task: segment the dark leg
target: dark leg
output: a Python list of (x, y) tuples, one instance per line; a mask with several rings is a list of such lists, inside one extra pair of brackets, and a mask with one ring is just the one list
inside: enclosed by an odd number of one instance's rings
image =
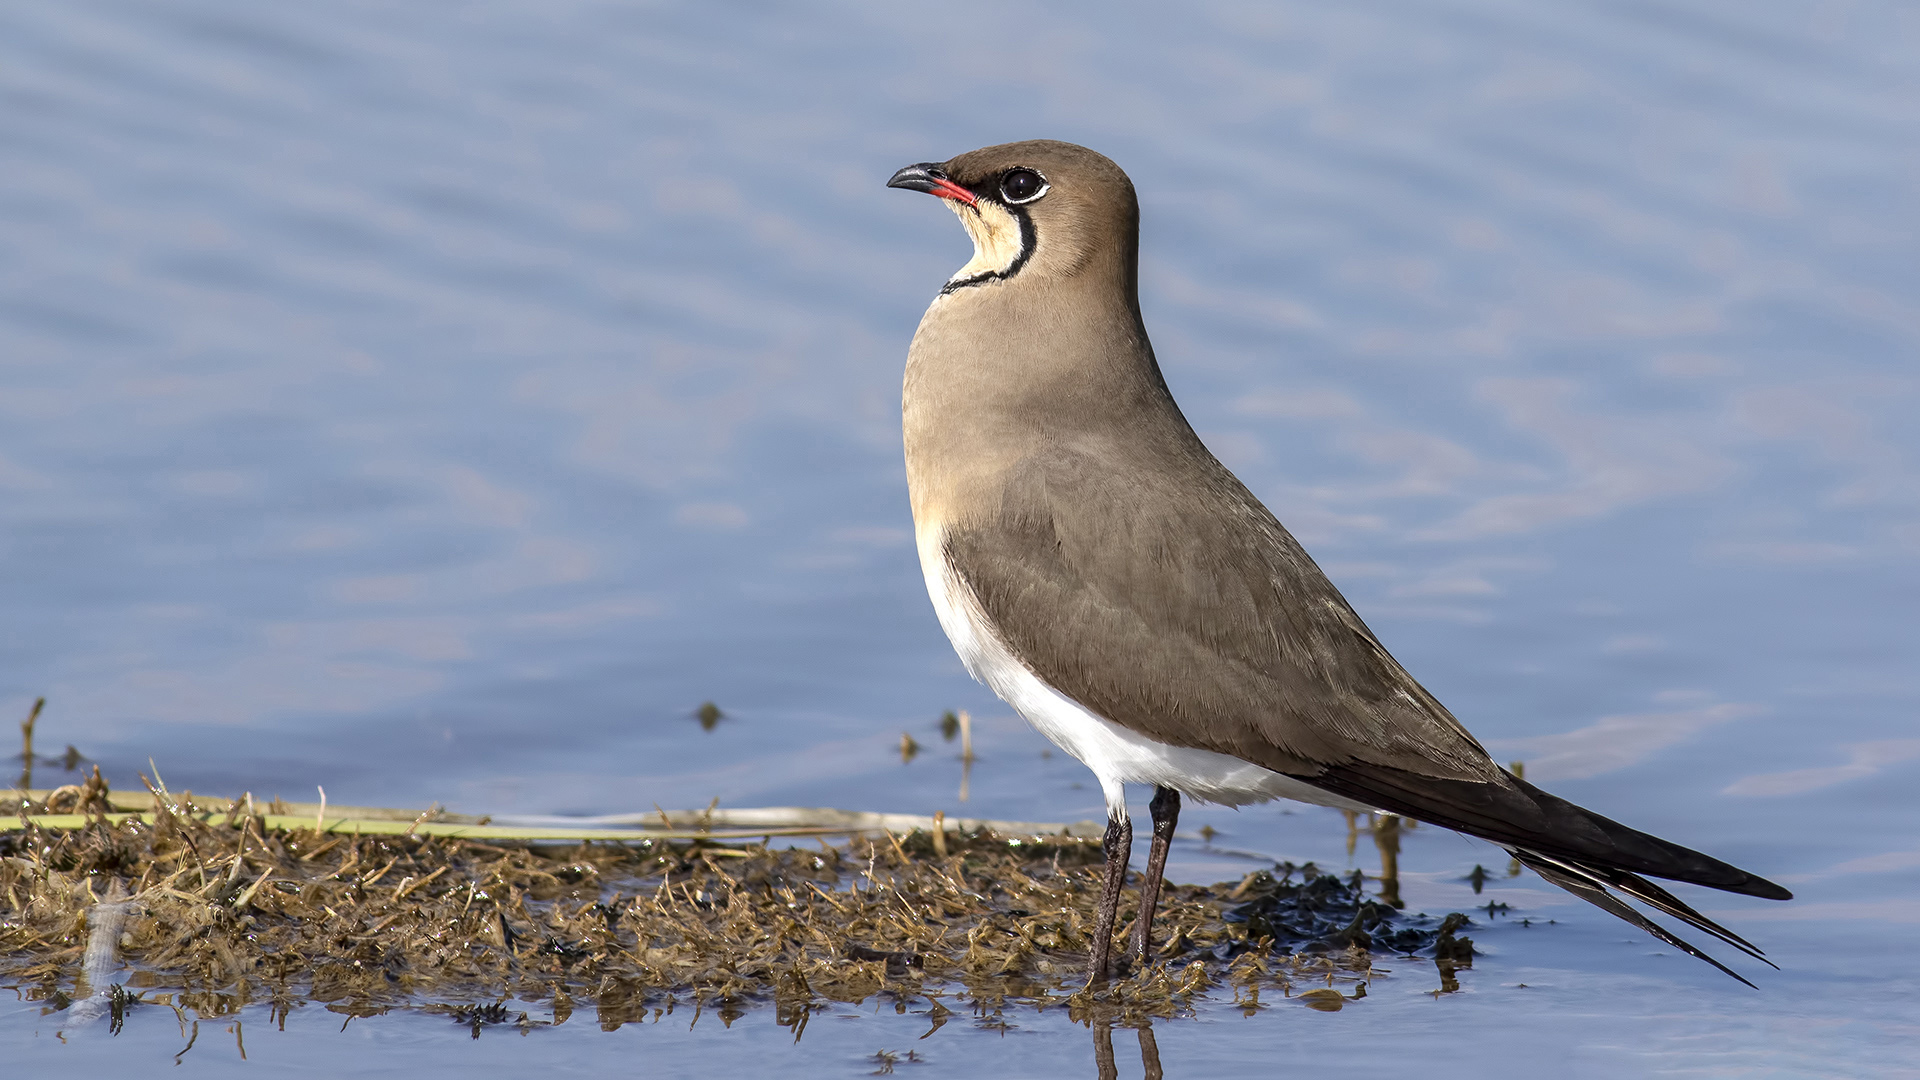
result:
[(1091, 947), (1089, 985), (1103, 984), (1109, 979), (1112, 938), (1119, 903), (1130, 857), (1132, 834), (1130, 818), (1123, 815), (1117, 818), (1110, 817), (1104, 841), (1105, 874)]
[(1179, 812), (1180, 796), (1176, 790), (1159, 786), (1150, 805), (1153, 822), (1153, 830), (1148, 863), (1142, 888), (1139, 913), (1135, 923), (1130, 951), (1137, 967), (1144, 967), (1149, 954), (1152, 921), (1156, 910), (1165, 865)]

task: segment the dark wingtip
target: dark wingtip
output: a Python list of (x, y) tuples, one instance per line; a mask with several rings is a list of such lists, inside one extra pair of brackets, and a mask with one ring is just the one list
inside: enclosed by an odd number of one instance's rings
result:
[(1595, 865), (1774, 900), (1789, 900), (1793, 895), (1781, 886), (1704, 854), (1628, 827), (1505, 773), (1498, 784), (1436, 778), (1357, 761), (1298, 778), (1314, 786), (1374, 806), (1512, 846)]
[(1736, 887), (1729, 887), (1729, 891), (1771, 900), (1782, 901), (1791, 900), (1795, 897), (1792, 892), (1770, 881), (1752, 876), (1748, 881)]

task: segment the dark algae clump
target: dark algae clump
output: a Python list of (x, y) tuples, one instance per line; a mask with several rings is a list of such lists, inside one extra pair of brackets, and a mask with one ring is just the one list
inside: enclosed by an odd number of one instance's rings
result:
[(1353, 947), (1411, 955), (1423, 953), (1434, 955), (1444, 939), (1444, 955), (1464, 967), (1471, 965), (1471, 940), (1455, 938), (1452, 932), (1470, 923), (1458, 912), (1443, 921), (1423, 914), (1409, 916), (1364, 894), (1364, 880), (1357, 870), (1346, 878), (1318, 872), (1313, 866), (1297, 867), (1285, 863), (1276, 869), (1281, 876), (1265, 871), (1256, 872), (1228, 894), (1229, 904), (1220, 915), (1224, 922), (1246, 926), (1248, 939), (1271, 941), (1276, 952), (1301, 951), (1323, 954), (1334, 948)]
[[(1250, 1011), (1290, 997), (1324, 1010), (1355, 999), (1386, 972), (1375, 959), (1435, 966), (1448, 990), (1473, 954), (1460, 917), (1407, 916), (1364, 895), (1363, 881), (1285, 865), (1212, 887), (1170, 886), (1163, 895), (1156, 954), (1146, 965), (1096, 992), (1082, 989), (1099, 880), (1099, 842), (1073, 837), (913, 831), (800, 847), (691, 838), (555, 844), (392, 833), (371, 836), (272, 826), (252, 803), (156, 793), (150, 811), (112, 814), (102, 785), (53, 807), (87, 823), (54, 829), (34, 821), (45, 805), (0, 805), (19, 824), (0, 836), (0, 980), (48, 1009), (120, 1018), (126, 1010), (160, 1003), (210, 1019), (265, 1001), (277, 1012), (317, 1005), (351, 1018), (404, 1008), (445, 1015), (479, 1035), (488, 1026), (560, 1023), (585, 1014), (607, 1029), (689, 1008), (730, 1022), (752, 1008), (769, 1008), (798, 1034), (817, 1009), (872, 999), (928, 1014), (936, 1028), (959, 1011), (991, 1026), (1011, 1008), (1066, 1007), (1082, 1018), (1175, 1017), (1205, 993), (1227, 994)], [(1133, 912), (1124, 906), (1117, 934), (1126, 934)]]

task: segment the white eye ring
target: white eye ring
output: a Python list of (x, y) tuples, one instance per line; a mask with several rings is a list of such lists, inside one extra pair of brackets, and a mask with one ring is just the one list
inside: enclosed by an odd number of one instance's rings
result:
[[(1033, 202), (1046, 195), (1051, 188), (1044, 175), (1029, 167), (1015, 167), (1002, 176), (999, 185), (1000, 196), (1007, 205), (1021, 205)], [(1038, 184), (1024, 194), (1017, 194), (1016, 190), (1025, 190), (1028, 178)]]

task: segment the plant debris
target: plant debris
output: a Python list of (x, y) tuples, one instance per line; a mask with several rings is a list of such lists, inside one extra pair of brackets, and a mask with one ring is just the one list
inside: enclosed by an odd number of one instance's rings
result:
[[(73, 1022), (110, 1012), (116, 1030), (127, 1009), (157, 1002), (213, 1019), (265, 1001), (276, 1015), (312, 1002), (352, 1019), (402, 1008), (446, 1015), (478, 1036), (487, 1026), (560, 1024), (586, 1009), (605, 1030), (689, 1007), (729, 1023), (754, 1007), (771, 1007), (798, 1038), (810, 1015), (837, 1002), (890, 1001), (899, 1012), (918, 1002), (937, 1028), (962, 1007), (991, 1027), (1012, 1007), (1059, 1007), (1132, 1021), (1189, 1014), (1200, 996), (1219, 989), (1249, 1012), (1290, 997), (1318, 1009), (1338, 1009), (1382, 975), (1375, 949), (1434, 964), (1448, 990), (1473, 956), (1465, 915), (1407, 916), (1364, 895), (1364, 880), (1286, 864), (1212, 887), (1167, 886), (1155, 929), (1156, 953), (1141, 969), (1098, 989), (1085, 989), (1088, 939), (1101, 882), (1097, 839), (942, 828), (794, 848), (671, 837), (561, 844), (394, 832), (359, 836), (292, 825), (246, 799), (209, 801), (154, 788), (150, 811), (126, 814), (97, 775), (42, 802), (0, 804), (21, 826), (0, 836), (0, 978), (49, 1012), (74, 1007)], [(77, 827), (53, 828), (34, 816), (54, 811), (78, 815)], [(1136, 894), (1129, 890), (1116, 931), (1124, 942)]]

